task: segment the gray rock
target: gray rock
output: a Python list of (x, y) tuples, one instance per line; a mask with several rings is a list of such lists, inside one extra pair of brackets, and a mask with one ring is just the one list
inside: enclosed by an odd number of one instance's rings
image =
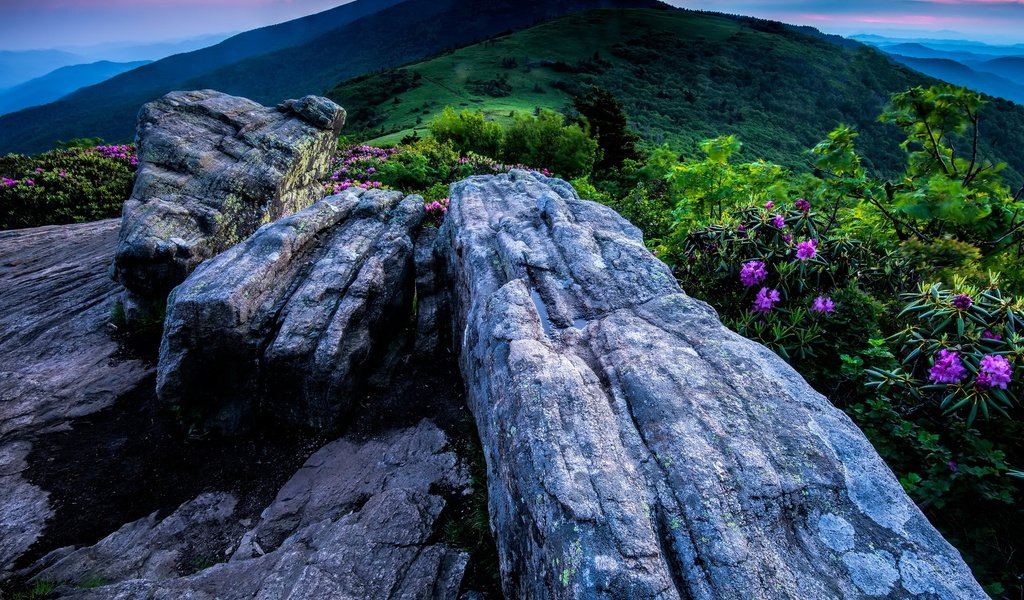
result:
[(681, 293), (670, 271), (644, 248), (640, 232), (607, 207), (579, 199), (566, 183), (515, 170), (510, 175), (470, 178), (451, 187), (451, 206), (437, 244), (447, 263), (454, 315), (453, 336), (487, 460), (490, 510), (507, 598), (791, 598), (910, 597), (925, 590), (934, 597), (954, 599), (986, 597), (957, 552), (932, 528), (855, 425), (771, 351), (724, 328), (710, 307)]
[[(468, 555), (438, 541), (438, 520), (446, 502), (437, 491), (461, 492), (469, 483), (443, 432), (428, 421), (363, 442), (340, 439), (317, 451), (285, 486), (254, 528), (246, 533), (230, 560), (188, 575), (176, 559), (195, 551), (191, 534), (210, 539), (210, 531), (222, 532), (234, 505), (231, 496), (209, 493), (185, 505), (159, 524), (147, 519), (127, 525), (94, 547), (57, 551), (36, 565), (34, 579), (69, 583), (57, 589), (60, 597), (82, 599), (275, 599), (316, 600), (327, 598), (457, 598)], [(86, 575), (103, 577), (108, 584), (88, 591), (72, 587)]]
[(345, 117), (344, 110), (325, 98), (312, 96), (289, 101), (276, 108), (267, 108), (246, 99), (208, 90), (171, 93), (142, 107), (138, 122), (139, 167), (132, 195), (125, 204), (119, 242), (114, 262), (115, 277), (129, 290), (124, 302), (129, 321), (162, 310), (166, 294), (202, 262), (247, 237), (261, 225), (306, 207), (324, 195), (318, 183), (327, 173)]
[(125, 525), (93, 546), (79, 549), (62, 548), (49, 553), (34, 564), (30, 569), (34, 581), (64, 582), (75, 584), (91, 579), (109, 582), (137, 579), (160, 580), (180, 575), (197, 560), (223, 559), (225, 550), (231, 542), (229, 531), (240, 528), (232, 519), (237, 501), (232, 495), (223, 493), (204, 493), (195, 499), (185, 503), (172, 514), (161, 520), (157, 520), (157, 513)]
[(120, 344), (112, 335), (110, 321), (113, 305), (122, 288), (109, 278), (109, 262), (117, 241), (118, 220), (111, 220), (79, 225), (55, 226), (0, 232), (0, 353), (0, 581), (15, 562), (40, 536), (44, 525), (53, 515), (46, 492), (23, 478), (33, 440), (52, 431), (67, 429), (71, 421), (110, 406), (119, 396), (137, 387), (153, 370), (140, 360), (118, 358)]
[(249, 239), (199, 267), (170, 297), (158, 369), (158, 396), (162, 401), (184, 407), (187, 414), (201, 413), (207, 426), (226, 432), (236, 432), (257, 415), (326, 431), (335, 427), (352, 402), (352, 395), (365, 376), (363, 367), (390, 333), (405, 326), (411, 310), (414, 237), (424, 215), (422, 198), (389, 191), (357, 190), (328, 198), (309, 208), (261, 228)]

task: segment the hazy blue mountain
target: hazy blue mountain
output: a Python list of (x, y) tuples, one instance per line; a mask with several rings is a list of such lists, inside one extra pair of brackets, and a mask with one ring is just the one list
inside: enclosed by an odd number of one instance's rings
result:
[(994, 74), (976, 71), (968, 66), (954, 60), (943, 58), (919, 58), (890, 54), (890, 57), (900, 63), (927, 75), (958, 85), (964, 86), (990, 95), (997, 96), (1019, 103), (1024, 103), (1024, 86)]
[(890, 54), (914, 58), (937, 59), (948, 59), (966, 64), (970, 62), (981, 62), (992, 59), (990, 55), (983, 55), (964, 50), (958, 51), (952, 51), (932, 48), (921, 43), (903, 43), (890, 45), (878, 46), (883, 51)]
[(957, 53), (964, 52), (989, 56), (1001, 56), (1024, 55), (1024, 44), (1006, 45), (994, 45), (976, 41), (922, 38), (893, 38), (875, 35), (858, 34), (849, 37), (861, 42), (879, 47), (885, 47), (903, 44), (916, 44), (925, 46), (930, 49)]
[(27, 51), (0, 51), (0, 89), (9, 88), (46, 74), (60, 67), (85, 62), (82, 56), (68, 52), (53, 50), (31, 50)]
[(209, 48), (165, 58), (73, 93), (60, 101), (0, 116), (0, 152), (34, 152), (50, 148), (56, 140), (97, 136), (113, 141), (131, 139), (133, 132), (139, 106), (172, 90), (210, 87), (270, 103), (311, 93), (321, 93), (343, 79), (412, 61), (554, 17), (589, 8), (665, 6), (654, 0), (553, 0), (527, 4), (516, 0), (359, 0), (322, 13), (240, 34)]
[(1002, 57), (986, 61), (972, 66), (977, 70), (995, 74), (1020, 84), (1024, 85), (1024, 57), (1012, 56), (1014, 57)]
[(29, 107), (49, 103), (83, 87), (96, 84), (124, 72), (148, 63), (150, 61), (141, 61), (122, 63), (106, 61), (101, 61), (93, 63), (67, 66), (55, 70), (45, 75), (0, 92), (0, 115)]

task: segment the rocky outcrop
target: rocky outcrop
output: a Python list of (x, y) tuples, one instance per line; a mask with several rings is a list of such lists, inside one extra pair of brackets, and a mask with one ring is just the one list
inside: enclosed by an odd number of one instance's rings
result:
[[(230, 534), (241, 526), (232, 516), (236, 502), (229, 494), (215, 493), (202, 495), (159, 522), (154, 516), (129, 524), (92, 547), (56, 550), (32, 567), (33, 580), (65, 583), (58, 590), (61, 597), (87, 599), (126, 598), (265, 599), (319, 600), (325, 598), (401, 598), (456, 599), (468, 556), (437, 540), (439, 520), (447, 502), (439, 492), (460, 494), (468, 482), (456, 455), (448, 449), (448, 438), (433, 424), (424, 420), (416, 427), (395, 431), (372, 441), (338, 440), (317, 451), (283, 488), (255, 526), (233, 542)], [(95, 589), (80, 589), (82, 582), (91, 582)]]
[(71, 421), (110, 406), (119, 396), (132, 389), (153, 372), (142, 360), (120, 357), (120, 343), (113, 337), (110, 320), (120, 287), (109, 278), (109, 264), (117, 239), (118, 221), (110, 220), (87, 224), (48, 227), (0, 232), (0, 353), (0, 580), (18, 557), (39, 538), (44, 526), (53, 513), (47, 493), (24, 477), (33, 441), (40, 435), (67, 428)]
[(289, 101), (270, 109), (249, 100), (210, 90), (173, 92), (142, 107), (138, 118), (139, 167), (132, 196), (126, 201), (114, 266), (116, 279), (126, 287), (125, 312), (131, 322), (162, 312), (166, 294), (202, 262), (251, 235), (259, 226), (306, 207), (323, 196), (319, 183), (327, 172), (346, 112), (326, 98), (311, 96)]
[(158, 369), (158, 395), (163, 402), (180, 407), (212, 429), (236, 432), (257, 416), (320, 430), (333, 430), (350, 405), (373, 354), (410, 320), (413, 282), (413, 240), (424, 215), (422, 198), (391, 191), (353, 189), (262, 228), (250, 238), (198, 268), (170, 297)]
[(773, 352), (724, 328), (710, 307), (683, 294), (668, 269), (646, 250), (639, 231), (605, 206), (579, 199), (566, 183), (515, 170), (510, 175), (471, 178), (452, 186), (450, 209), (439, 239), (453, 295), (453, 337), (487, 459), (492, 529), (496, 536), (507, 598), (982, 598), (986, 597), (957, 552), (929, 524), (858, 429)]

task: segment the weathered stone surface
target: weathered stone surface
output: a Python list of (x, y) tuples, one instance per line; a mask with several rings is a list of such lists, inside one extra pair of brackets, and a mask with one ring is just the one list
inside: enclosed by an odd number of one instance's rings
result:
[(232, 528), (241, 529), (240, 525), (231, 522), (237, 500), (228, 493), (205, 493), (186, 503), (164, 519), (158, 521), (156, 513), (122, 527), (93, 546), (79, 549), (62, 548), (49, 553), (34, 564), (30, 570), (35, 580), (76, 584), (90, 579), (111, 582), (133, 579), (160, 580), (180, 575), (182, 570), (188, 569), (195, 560), (223, 559), (225, 549), (232, 541), (228, 534)]
[(413, 239), (423, 218), (422, 198), (391, 191), (359, 190), (328, 198), (313, 206), (260, 229), (252, 237), (198, 268), (170, 297), (158, 370), (158, 394), (162, 401), (202, 413), (208, 426), (225, 431), (236, 431), (257, 414), (325, 431), (333, 428), (350, 405), (352, 393), (364, 378), (364, 368), (382, 339), (408, 322), (413, 284)]
[(0, 579), (40, 535), (45, 522), (53, 515), (45, 491), (25, 480), (26, 459), (36, 436), (68, 427), (72, 419), (91, 414), (111, 405), (117, 397), (138, 386), (153, 370), (140, 360), (118, 358), (119, 344), (112, 336), (109, 324), (113, 304), (121, 288), (109, 278), (109, 265), (117, 237), (118, 221), (110, 220), (80, 225), (57, 226), (0, 232), (0, 339)]
[(986, 597), (959, 555), (925, 519), (855, 425), (772, 352), (723, 328), (712, 308), (681, 293), (669, 270), (645, 249), (639, 231), (606, 207), (579, 199), (566, 183), (516, 170), (507, 176), (468, 179), (455, 185), (439, 244), (447, 262), (453, 296), (454, 338), (487, 459), (492, 527), (496, 534), (506, 596), (516, 598), (716, 598)]
[[(424, 420), (418, 426), (393, 432), (363, 443), (342, 438), (317, 451), (282, 489), (274, 503), (265, 510), (259, 524), (243, 535), (240, 546), (217, 547), (216, 555), (227, 561), (191, 574), (181, 558), (212, 551), (210, 543), (229, 528), (234, 499), (226, 494), (204, 494), (157, 523), (152, 517), (128, 525), (91, 548), (57, 550), (33, 567), (33, 579), (68, 583), (57, 590), (62, 598), (205, 599), (319, 600), (325, 598), (456, 598), (467, 561), (466, 554), (436, 541), (438, 520), (446, 502), (438, 491), (458, 492), (467, 486), (467, 478), (445, 435), (433, 424)], [(91, 590), (76, 589), (73, 585), (89, 578), (102, 577), (108, 584)]]
[(128, 319), (162, 307), (166, 294), (202, 262), (247, 237), (261, 225), (306, 207), (323, 195), (318, 182), (326, 174), (336, 146), (337, 135), (344, 122), (345, 111), (327, 99), (310, 96), (269, 109), (251, 101), (211, 90), (173, 92), (144, 106), (139, 115), (138, 132), (139, 167), (132, 195), (125, 205), (115, 261), (115, 276), (128, 290), (125, 300)]

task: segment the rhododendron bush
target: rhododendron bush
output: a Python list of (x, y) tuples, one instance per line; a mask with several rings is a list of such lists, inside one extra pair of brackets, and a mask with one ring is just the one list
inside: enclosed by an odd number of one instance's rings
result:
[(841, 125), (809, 153), (815, 172), (800, 174), (760, 161), (742, 163), (733, 160), (742, 146), (735, 137), (717, 138), (702, 143), (703, 159), (666, 161), (659, 155), (663, 176), (634, 182), (649, 206), (667, 206), (671, 223), (640, 215), (636, 223), (658, 225), (648, 230), (651, 250), (672, 268), (686, 292), (710, 303), (728, 326), (776, 351), (859, 424), (910, 494), (958, 548), (993, 595), (1020, 589), (1024, 532), (1018, 510), (1024, 466), (1024, 321), (1024, 190), (1009, 190), (998, 175), (1003, 166), (971, 152), (982, 99), (975, 93), (946, 86), (898, 93), (882, 118), (906, 133), (907, 169), (897, 177), (882, 177), (867, 170), (855, 149), (856, 132)]
[(122, 204), (130, 195), (134, 179), (134, 172), (138, 162), (133, 146), (127, 145), (113, 146), (97, 145), (92, 147), (60, 149), (35, 156), (8, 155), (0, 158), (0, 230), (49, 224), (84, 222), (120, 216)]

